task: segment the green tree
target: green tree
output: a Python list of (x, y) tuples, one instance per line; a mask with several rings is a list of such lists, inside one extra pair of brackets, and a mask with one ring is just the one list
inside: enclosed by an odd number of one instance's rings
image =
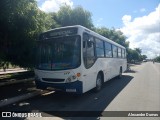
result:
[(127, 49), (127, 61), (130, 62), (135, 62), (133, 63), (140, 61), (144, 60), (143, 59), (142, 57), (144, 57), (144, 58), (148, 56), (143, 55), (145, 56), (140, 55), (140, 52), (136, 50), (141, 50), (139, 48), (133, 49), (135, 50), (128, 48)]
[(148, 57), (146, 55), (141, 55), (141, 60), (144, 60)]
[(94, 28), (94, 31), (105, 37), (110, 39), (111, 40), (112, 40), (117, 43), (127, 48), (129, 47), (129, 42), (126, 41), (126, 38), (121, 31), (118, 31), (113, 28), (114, 29), (109, 29), (105, 27), (100, 27), (102, 28)]
[(0, 62), (10, 62), (11, 64), (18, 65), (22, 67), (32, 67), (34, 62), (34, 49), (35, 41), (37, 38), (39, 33), (46, 30), (56, 26), (55, 22), (51, 17), (50, 15), (43, 12), (38, 9), (37, 2), (34, 0), (1, 0), (0, 3), (1, 7), (0, 8), (0, 36)]
[(153, 61), (160, 62), (160, 56), (158, 56), (153, 59), (155, 60)]
[(52, 17), (56, 22), (58, 24), (61, 26), (79, 25), (81, 25), (90, 29), (94, 26), (93, 25), (91, 17), (91, 13), (90, 12), (85, 10), (81, 7), (80, 6), (78, 7), (73, 8), (73, 9), (69, 6), (66, 5), (59, 8), (61, 9), (56, 13), (51, 13), (52, 15)]
[(145, 55), (141, 55), (142, 51), (140, 48), (135, 48), (135, 49), (137, 52), (139, 56), (139, 59), (137, 60), (141, 61), (147, 58), (147, 56)]
[(139, 48), (135, 48), (136, 52), (137, 51), (140, 56), (142, 51), (140, 48)]

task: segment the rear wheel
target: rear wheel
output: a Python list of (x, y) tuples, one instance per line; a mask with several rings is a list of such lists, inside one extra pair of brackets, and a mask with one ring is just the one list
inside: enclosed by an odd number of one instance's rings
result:
[(120, 67), (118, 78), (121, 79), (122, 77), (122, 67)]
[(102, 77), (99, 73), (96, 80), (96, 83), (95, 92), (97, 92), (101, 90), (102, 88), (103, 83), (102, 78)]

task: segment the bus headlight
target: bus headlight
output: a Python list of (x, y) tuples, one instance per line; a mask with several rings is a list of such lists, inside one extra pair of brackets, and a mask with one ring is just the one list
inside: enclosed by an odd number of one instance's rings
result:
[(71, 76), (66, 79), (66, 82), (73, 82), (76, 78), (76, 76), (74, 75)]

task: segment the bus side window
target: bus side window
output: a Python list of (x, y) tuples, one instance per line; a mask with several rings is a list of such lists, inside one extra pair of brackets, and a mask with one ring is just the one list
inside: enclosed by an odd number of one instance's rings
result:
[(88, 41), (87, 39), (87, 57), (94, 57), (95, 56), (94, 47), (94, 41), (93, 37), (90, 37)]
[(118, 47), (118, 58), (121, 58), (122, 56), (122, 49)]
[(83, 43), (83, 49), (86, 47), (85, 42), (84, 40)]
[(86, 41), (90, 40), (89, 39), (89, 35), (86, 33), (84, 33), (83, 36), (83, 48), (86, 48)]
[(90, 35), (89, 35), (86, 33), (84, 33), (83, 36), (83, 53), (84, 63), (86, 68), (89, 68), (94, 64), (95, 60), (95, 46), (94, 37)]
[(115, 57), (116, 59), (118, 54), (118, 50), (117, 46), (113, 45), (112, 46), (112, 50), (114, 59)]

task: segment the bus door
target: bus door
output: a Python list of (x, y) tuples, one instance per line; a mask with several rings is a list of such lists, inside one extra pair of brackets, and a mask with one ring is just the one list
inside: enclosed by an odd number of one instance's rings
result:
[(95, 52), (95, 42), (94, 37), (89, 35), (90, 34), (84, 33), (83, 36), (83, 58), (85, 69), (83, 71), (84, 75), (83, 73), (83, 79), (85, 83), (84, 85), (86, 89), (86, 90), (90, 89), (94, 87), (96, 82), (94, 81), (96, 81), (97, 73), (96, 65), (94, 65), (96, 59)]

